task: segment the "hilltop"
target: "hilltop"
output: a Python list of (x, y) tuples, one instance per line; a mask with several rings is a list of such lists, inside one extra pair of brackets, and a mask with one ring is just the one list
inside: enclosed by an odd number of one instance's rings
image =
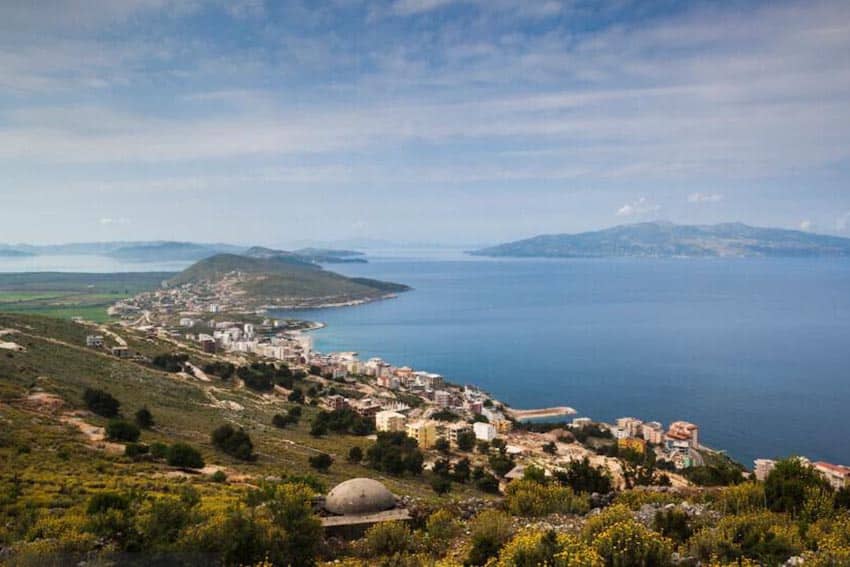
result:
[(850, 256), (850, 239), (792, 230), (754, 227), (739, 223), (728, 223), (712, 225), (681, 225), (665, 222), (648, 222), (613, 227), (607, 229), (574, 234), (562, 234), (542, 235), (472, 251), (471, 255), (498, 257), (621, 257), (629, 256), (646, 257), (760, 257)]
[(292, 253), (272, 255), (261, 249), (252, 249), (254, 256), (230, 254), (219, 254), (199, 261), (168, 281), (170, 286), (210, 284), (219, 286), (221, 293), (226, 293), (229, 297), (240, 296), (251, 306), (266, 306), (295, 307), (333, 305), (364, 302), (382, 298), (391, 294), (409, 290), (409, 286), (364, 278), (353, 278), (325, 270), (318, 265), (301, 256)]

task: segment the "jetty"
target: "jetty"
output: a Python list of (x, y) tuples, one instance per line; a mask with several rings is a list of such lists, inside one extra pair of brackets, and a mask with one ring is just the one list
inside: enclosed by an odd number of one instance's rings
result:
[(534, 409), (515, 409), (511, 408), (506, 410), (513, 418), (519, 421), (525, 420), (547, 418), (558, 417), (572, 415), (577, 413), (575, 409), (567, 406), (554, 407)]

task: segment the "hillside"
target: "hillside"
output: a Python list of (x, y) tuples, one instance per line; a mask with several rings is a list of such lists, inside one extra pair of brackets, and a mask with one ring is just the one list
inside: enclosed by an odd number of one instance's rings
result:
[[(289, 305), (295, 302), (299, 304), (333, 304), (377, 299), (391, 293), (406, 291), (410, 288), (404, 285), (361, 278), (351, 278), (329, 271), (299, 256), (291, 254), (262, 257), (254, 257), (231, 254), (220, 254), (197, 262), (170, 280), (169, 284), (173, 286), (206, 282), (217, 283), (237, 273), (236, 291), (244, 292), (257, 305)], [(260, 254), (255, 248), (254, 253)]]
[(498, 257), (674, 257), (781, 257), (850, 256), (850, 239), (792, 230), (753, 227), (739, 223), (728, 223), (713, 225), (679, 225), (663, 222), (647, 222), (582, 233), (543, 235), (472, 251), (471, 255)]

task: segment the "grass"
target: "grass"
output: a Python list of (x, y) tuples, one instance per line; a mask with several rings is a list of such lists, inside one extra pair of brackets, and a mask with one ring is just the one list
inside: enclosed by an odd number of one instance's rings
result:
[(40, 314), (45, 316), (68, 319), (78, 317), (98, 322), (108, 321), (107, 308), (116, 301), (156, 287), (171, 275), (167, 273), (89, 274), (79, 273), (49, 273), (36, 273), (0, 274), (0, 312)]
[[(254, 479), (291, 474), (315, 473), (329, 486), (354, 477), (366, 476), (381, 479), (394, 492), (432, 500), (438, 499), (429, 486), (427, 474), (420, 477), (389, 477), (363, 466), (348, 463), (346, 458), (351, 447), (356, 445), (365, 450), (371, 442), (363, 437), (333, 434), (318, 438), (309, 435), (310, 422), (319, 409), (306, 405), (299, 424), (281, 430), (271, 425), (272, 417), (292, 406), (281, 396), (257, 393), (227, 381), (205, 382), (159, 371), (139, 363), (115, 358), (84, 346), (90, 328), (73, 322), (36, 316), (0, 314), (0, 328), (14, 328), (23, 331), (8, 337), (28, 350), (22, 353), (0, 352), (0, 417), (6, 415), (3, 399), (15, 409), (22, 398), (35, 387), (62, 397), (70, 409), (83, 409), (82, 394), (86, 387), (105, 389), (121, 401), (121, 413), (129, 418), (144, 405), (153, 413), (156, 424), (155, 430), (143, 432), (141, 442), (187, 442), (201, 450), (207, 463), (224, 466), (232, 472), (248, 475)], [(250, 463), (238, 461), (216, 450), (210, 442), (210, 431), (224, 422), (245, 428), (254, 442), (259, 459)], [(175, 345), (116, 329), (128, 342), (133, 350), (150, 354), (176, 351)], [(110, 460), (110, 471), (117, 462), (128, 475), (168, 472), (167, 466), (148, 463), (132, 463), (123, 458), (96, 453), (95, 458)], [(333, 456), (334, 463), (326, 474), (318, 474), (308, 466), (308, 457), (323, 451)], [(63, 431), (64, 442), (79, 443), (79, 435), (44, 416), (37, 416), (40, 422)], [(452, 496), (483, 495), (470, 487), (454, 484)], [(189, 350), (191, 361), (201, 367), (210, 357)], [(71, 452), (70, 460), (91, 459), (91, 450)], [(92, 416), (86, 421), (103, 426), (105, 420)], [(235, 402), (241, 410), (230, 409), (222, 402)], [(19, 435), (28, 436), (26, 420)]]

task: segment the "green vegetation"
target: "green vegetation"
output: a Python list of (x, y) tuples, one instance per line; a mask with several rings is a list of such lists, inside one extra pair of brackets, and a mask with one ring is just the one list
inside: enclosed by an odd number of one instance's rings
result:
[(105, 417), (113, 417), (119, 414), (120, 402), (107, 392), (98, 389), (86, 388), (83, 398), (89, 410), (98, 415)]
[(239, 272), (245, 275), (262, 277), (248, 277), (241, 285), (242, 289), (259, 303), (273, 303), (282, 301), (336, 298), (352, 300), (374, 298), (387, 293), (407, 291), (409, 287), (403, 285), (360, 278), (350, 278), (322, 269), (317, 265), (293, 254), (264, 257), (241, 256), (234, 254), (218, 254), (199, 261), (170, 280), (172, 285), (220, 280), (230, 273)]
[(374, 469), (395, 475), (401, 475), (407, 472), (416, 475), (421, 474), (424, 458), (415, 440), (408, 437), (402, 432), (378, 432), (376, 443), (366, 450), (367, 463)]
[(205, 463), (202, 456), (198, 450), (185, 443), (177, 443), (168, 448), (167, 453), (167, 463), (171, 466), (183, 468), (188, 468), (199, 469), (204, 467)]
[[(486, 464), (513, 465), (499, 441), (470, 456), (438, 455), (433, 471), (423, 471), (424, 454), (404, 434), (380, 433), (375, 443), (353, 433), (345, 416), (310, 406), (288, 404), (282, 396), (262, 395), (233, 381), (202, 382), (131, 360), (121, 360), (84, 346), (90, 327), (56, 319), (0, 314), (0, 328), (17, 329), (14, 340), (27, 350), (0, 355), (0, 560), (11, 565), (47, 564), (58, 553), (81, 554), (95, 565), (101, 553), (130, 552), (216, 554), (228, 565), (280, 564), (308, 565), (336, 562), (345, 566), (388, 565), (529, 565), (590, 566), (669, 565), (677, 552), (683, 565), (777, 565), (796, 554), (815, 567), (850, 565), (850, 515), (847, 491), (834, 492), (809, 468), (795, 460), (781, 461), (764, 483), (750, 481), (727, 487), (656, 490), (636, 488), (616, 493), (615, 505), (588, 514), (592, 492), (607, 493), (612, 479), (585, 460), (549, 475), (526, 463), (526, 478), (510, 483), (504, 498), (487, 495), (498, 492), (498, 482)], [(397, 495), (416, 497), (415, 519), (407, 524), (384, 524), (354, 542), (324, 541), (312, 505), (313, 498), (343, 480), (362, 476), (378, 477)], [(173, 351), (173, 345), (116, 328), (133, 350), (150, 356)], [(88, 438), (90, 430), (103, 427), (107, 436), (125, 443), (123, 453)], [(314, 420), (341, 429), (319, 437), (309, 435)], [(188, 361), (202, 368), (218, 359), (190, 350)], [(139, 408), (148, 410), (152, 428), (138, 427)], [(279, 429), (272, 424), (275, 415), (300, 418)], [(304, 389), (321, 386), (316, 378), (304, 377)], [(475, 495), (475, 514), (465, 505)], [(643, 466), (646, 460), (624, 455)]]
[(256, 456), (253, 452), (253, 443), (249, 435), (242, 429), (238, 429), (228, 424), (219, 427), (212, 432), (211, 437), (212, 442), (215, 447), (236, 458), (247, 461), (255, 460)]
[(135, 443), (138, 440), (141, 434), (140, 430), (135, 424), (119, 419), (114, 419), (109, 421), (106, 428), (106, 435), (108, 439), (114, 441)]
[(108, 322), (107, 308), (117, 301), (155, 288), (174, 274), (161, 272), (101, 274), (73, 273), (40, 273), (27, 273), (0, 274), (0, 312), (34, 314), (66, 319), (78, 317), (97, 322)]

